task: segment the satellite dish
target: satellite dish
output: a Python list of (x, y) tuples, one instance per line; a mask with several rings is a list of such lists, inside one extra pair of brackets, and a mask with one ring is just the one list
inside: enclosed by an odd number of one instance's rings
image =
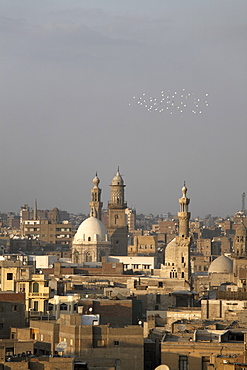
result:
[(57, 352), (62, 352), (67, 349), (67, 342), (64, 341), (59, 343), (58, 344), (55, 349)]

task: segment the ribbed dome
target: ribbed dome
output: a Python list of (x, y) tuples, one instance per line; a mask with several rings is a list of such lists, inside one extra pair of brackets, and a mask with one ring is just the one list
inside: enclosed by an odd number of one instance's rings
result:
[(122, 185), (124, 184), (123, 179), (120, 174), (119, 169), (116, 174), (112, 180), (111, 185)]
[(211, 264), (208, 270), (209, 273), (232, 273), (233, 269), (233, 261), (229, 258), (223, 255), (214, 260)]
[(81, 223), (74, 237), (74, 242), (85, 241), (96, 241), (101, 242), (108, 241), (107, 230), (103, 223), (98, 219), (94, 217), (89, 217)]

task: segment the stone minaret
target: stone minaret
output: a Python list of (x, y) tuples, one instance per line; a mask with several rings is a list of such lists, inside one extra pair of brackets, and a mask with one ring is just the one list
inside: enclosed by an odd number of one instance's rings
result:
[(127, 207), (124, 198), (124, 189), (125, 187), (123, 179), (120, 173), (119, 168), (111, 183), (110, 201), (108, 204), (108, 216), (109, 214), (108, 233), (111, 238), (111, 243), (112, 249), (111, 253), (115, 255), (127, 255), (127, 240), (128, 232), (127, 221), (125, 211)]
[(97, 175), (97, 171), (96, 174), (96, 175), (93, 180), (94, 187), (91, 190), (91, 202), (89, 203), (90, 207), (90, 216), (92, 216), (98, 218), (100, 221), (101, 219), (101, 212), (103, 204), (101, 201), (101, 190), (98, 185), (99, 185), (100, 181)]
[(246, 258), (247, 252), (247, 231), (245, 226), (242, 221), (242, 223), (237, 227), (234, 241), (234, 254), (237, 256), (245, 256)]
[(179, 226), (179, 236), (182, 237), (189, 237), (189, 226), (190, 212), (188, 212), (188, 206), (190, 202), (190, 199), (186, 197), (187, 189), (184, 181), (184, 185), (182, 189), (182, 196), (179, 200), (180, 208), (180, 212), (178, 212)]
[(186, 196), (187, 192), (187, 189), (184, 181), (184, 185), (182, 189), (182, 196), (183, 197), (179, 198), (180, 210), (178, 213), (179, 225), (179, 233), (176, 239), (177, 248), (176, 249), (177, 256), (176, 258), (176, 262), (178, 273), (178, 277), (182, 278), (188, 281), (190, 280), (191, 273), (190, 262), (190, 252), (191, 238), (189, 234), (189, 228), (190, 212), (188, 212), (188, 206), (191, 200)]

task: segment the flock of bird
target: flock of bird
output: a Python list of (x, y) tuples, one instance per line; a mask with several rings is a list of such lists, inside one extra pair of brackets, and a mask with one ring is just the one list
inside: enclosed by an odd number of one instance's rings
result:
[(203, 109), (209, 106), (208, 99), (208, 93), (206, 93), (201, 96), (199, 96), (192, 92), (188, 92), (184, 87), (181, 92), (177, 91), (171, 92), (171, 90), (166, 91), (162, 90), (160, 97), (156, 97), (148, 96), (145, 92), (139, 97), (133, 96), (133, 103), (129, 103), (129, 105), (136, 104), (144, 108), (149, 112), (156, 112), (161, 113), (165, 112), (171, 115), (174, 114), (179, 114), (182, 118), (185, 111), (189, 111), (193, 114), (202, 114)]

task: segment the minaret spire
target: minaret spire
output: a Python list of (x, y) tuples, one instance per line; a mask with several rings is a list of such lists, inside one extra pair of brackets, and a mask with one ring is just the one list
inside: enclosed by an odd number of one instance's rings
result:
[(187, 198), (187, 188), (184, 180), (184, 185), (182, 189), (182, 196), (179, 200), (180, 208), (180, 212), (178, 212), (179, 224), (179, 236), (186, 237), (190, 236), (189, 235), (189, 226), (190, 212), (188, 212), (188, 206), (190, 202), (190, 200), (191, 199)]
[(37, 199), (35, 199), (34, 208), (33, 216), (33, 220), (37, 220)]
[(97, 171), (96, 170), (96, 174), (93, 180), (93, 184), (94, 184), (93, 188), (91, 190), (91, 202), (89, 203), (90, 207), (90, 216), (96, 217), (97, 218), (101, 220), (101, 211), (103, 204), (101, 201), (101, 190), (99, 187), (100, 180), (97, 175)]

